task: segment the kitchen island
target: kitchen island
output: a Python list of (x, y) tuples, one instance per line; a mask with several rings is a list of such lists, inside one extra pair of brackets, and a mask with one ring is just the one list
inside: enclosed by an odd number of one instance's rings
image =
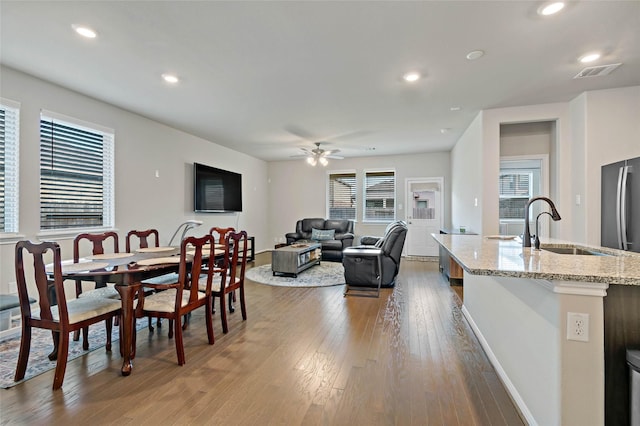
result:
[[(559, 251), (576, 248), (582, 255), (563, 254), (523, 247), (519, 241), (484, 236), (431, 234), (438, 242), (465, 271), (463, 312), (526, 421), (531, 424), (550, 425), (583, 425), (628, 424), (628, 393), (625, 356), (625, 347), (640, 346), (640, 254), (551, 240), (544, 240), (542, 246)], [(587, 315), (587, 324), (582, 324), (577, 334), (568, 339), (568, 316), (573, 313)]]

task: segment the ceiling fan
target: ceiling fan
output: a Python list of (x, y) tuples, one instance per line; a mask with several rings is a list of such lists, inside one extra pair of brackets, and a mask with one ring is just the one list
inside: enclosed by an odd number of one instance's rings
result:
[(345, 157), (334, 155), (340, 152), (340, 149), (327, 150), (320, 148), (322, 142), (313, 142), (317, 146), (312, 149), (304, 147), (300, 148), (304, 153), (299, 155), (291, 156), (294, 158), (306, 158), (307, 163), (315, 167), (318, 163), (325, 167), (328, 163), (328, 159), (342, 159)]

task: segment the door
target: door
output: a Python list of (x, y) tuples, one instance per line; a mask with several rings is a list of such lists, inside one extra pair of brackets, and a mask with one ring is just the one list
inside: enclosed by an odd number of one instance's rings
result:
[(406, 209), (408, 230), (406, 240), (406, 256), (439, 256), (438, 245), (431, 236), (432, 232), (438, 234), (443, 224), (443, 177), (436, 178), (406, 178)]

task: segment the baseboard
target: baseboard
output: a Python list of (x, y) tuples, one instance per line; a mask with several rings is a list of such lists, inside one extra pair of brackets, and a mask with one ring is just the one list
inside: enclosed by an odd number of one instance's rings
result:
[(537, 425), (536, 421), (526, 404), (504, 370), (469, 312), (463, 304), (462, 311), (464, 316), (474, 332), (487, 356), (514, 403), (520, 412), (521, 416), (526, 423), (532, 426)]

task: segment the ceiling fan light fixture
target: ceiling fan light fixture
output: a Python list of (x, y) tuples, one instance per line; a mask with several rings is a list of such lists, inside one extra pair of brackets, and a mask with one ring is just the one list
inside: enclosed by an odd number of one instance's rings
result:
[(322, 166), (327, 166), (328, 164), (328, 160), (324, 157), (320, 157), (319, 161)]
[(306, 161), (308, 161), (306, 162), (312, 166), (316, 166), (317, 162), (316, 158), (312, 157), (308, 157)]

